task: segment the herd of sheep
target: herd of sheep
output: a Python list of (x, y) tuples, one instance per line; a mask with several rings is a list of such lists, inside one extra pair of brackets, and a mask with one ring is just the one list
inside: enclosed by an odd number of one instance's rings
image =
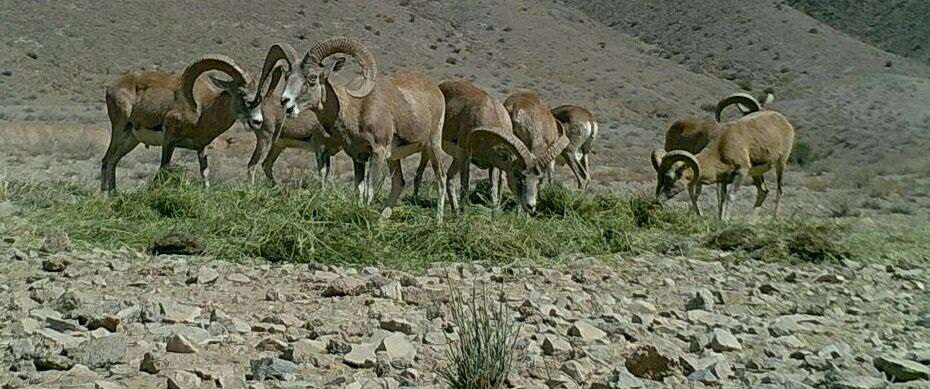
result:
[[(301, 148), (315, 152), (322, 183), (331, 178), (331, 157), (342, 150), (353, 160), (355, 182), (360, 201), (370, 205), (387, 174), (391, 176), (391, 189), (384, 210), (394, 207), (405, 185), (400, 160), (415, 154), (421, 154), (413, 189), (418, 192), (425, 168), (432, 168), (438, 187), (437, 217), (441, 220), (447, 199), (453, 210), (460, 210), (460, 194), (468, 192), (471, 164), (489, 171), (493, 203), (498, 203), (505, 182), (524, 209), (534, 212), (539, 186), (551, 177), (557, 160), (569, 166), (581, 190), (591, 182), (590, 154), (599, 129), (593, 114), (585, 108), (567, 105), (551, 109), (535, 92), (518, 91), (501, 102), (470, 81), (454, 80), (437, 83), (421, 72), (401, 71), (381, 75), (374, 55), (359, 40), (336, 37), (314, 45), (301, 60), (292, 46), (277, 43), (268, 50), (258, 82), (231, 59), (220, 55), (205, 56), (187, 67), (181, 74), (158, 71), (136, 71), (125, 74), (106, 90), (107, 110), (112, 127), (111, 140), (102, 162), (101, 189), (107, 193), (115, 188), (115, 169), (120, 159), (140, 144), (162, 147), (161, 168), (169, 166), (175, 148), (197, 150), (201, 177), (209, 185), (207, 146), (238, 121), (256, 133), (257, 143), (247, 168), (254, 184), (258, 161), (269, 181), (274, 183), (273, 164), (285, 148)], [(694, 211), (700, 214), (697, 202), (703, 185), (718, 184), (718, 217), (728, 219), (728, 207), (744, 178), (751, 177), (758, 191), (754, 211), (762, 205), (769, 191), (762, 175), (773, 167), (776, 173), (776, 216), (782, 193), (782, 176), (793, 146), (794, 129), (783, 115), (763, 108), (775, 97), (770, 93), (762, 100), (739, 92), (719, 102), (715, 120), (688, 119), (675, 122), (668, 131), (664, 150), (653, 151), (651, 160), (657, 173), (656, 199), (669, 199), (687, 188)], [(332, 77), (342, 70), (348, 57), (360, 65), (362, 76), (343, 84)], [(721, 121), (721, 111), (734, 104), (745, 115), (736, 121)], [(200, 76), (213, 71), (227, 74), (228, 79)]]

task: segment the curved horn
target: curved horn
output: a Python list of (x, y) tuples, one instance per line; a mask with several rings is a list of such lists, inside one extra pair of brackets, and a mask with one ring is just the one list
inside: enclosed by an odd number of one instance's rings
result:
[(733, 104), (739, 104), (744, 106), (748, 112), (743, 113), (747, 114), (759, 111), (762, 109), (761, 104), (757, 101), (755, 97), (745, 93), (735, 93), (720, 101), (715, 112), (715, 117), (718, 123), (721, 121), (721, 116), (724, 109)]
[(266, 55), (258, 87), (259, 94), (263, 90), (268, 76), (272, 74), (272, 70), (283, 60), (288, 66), (287, 71), (288, 75), (294, 70), (298, 63), (298, 55), (295, 49), (287, 43), (276, 43), (270, 47)]
[[(521, 164), (522, 169), (534, 166), (537, 162), (525, 144), (512, 134), (495, 128), (480, 127), (473, 130), (469, 133), (466, 143), (466, 149), (470, 155), (473, 150), (481, 150), (487, 152), (494, 146), (498, 144), (503, 144), (508, 148), (509, 152), (517, 157), (517, 162)], [(499, 161), (491, 161), (494, 163)]]
[(667, 153), (662, 160), (658, 170), (659, 174), (663, 174), (673, 167), (675, 164), (680, 162), (685, 164), (685, 166), (693, 171), (692, 182), (700, 177), (701, 173), (700, 166), (695, 156), (689, 152), (682, 150), (674, 150)]
[(659, 173), (661, 166), (662, 162), (667, 152), (661, 149), (655, 149), (651, 154), (651, 161), (654, 168)]
[(570, 141), (568, 137), (562, 134), (555, 142), (540, 153), (536, 157), (537, 162), (540, 167), (545, 167), (562, 153), (563, 150), (569, 145)]
[[(271, 75), (271, 80), (268, 88), (264, 96), (270, 99), (284, 75), (285, 70), (280, 67), (275, 67)], [(261, 82), (258, 90), (261, 91)]]
[(194, 96), (194, 85), (198, 78), (204, 73), (208, 71), (220, 71), (232, 77), (234, 81), (243, 86), (249, 84), (250, 80), (244, 71), (229, 57), (222, 55), (208, 55), (188, 66), (184, 71), (181, 77), (182, 89), (183, 95), (195, 112), (200, 108)]
[(376, 61), (372, 53), (358, 40), (347, 38), (331, 38), (315, 45), (308, 52), (308, 56), (306, 60), (318, 66), (323, 66), (322, 61), (328, 57), (335, 54), (344, 54), (352, 56), (358, 63), (362, 70), (364, 81), (356, 87), (346, 88), (349, 94), (354, 97), (365, 97), (373, 90), (378, 73), (378, 69)]

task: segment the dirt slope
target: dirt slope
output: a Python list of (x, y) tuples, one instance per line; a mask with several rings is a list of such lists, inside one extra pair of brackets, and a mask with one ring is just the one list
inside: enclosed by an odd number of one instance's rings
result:
[[(521, 0), (515, 1), (484, 0), (465, 4), (424, 1), (369, 2), (354, 0), (299, 4), (279, 0), (264, 2), (260, 8), (247, 1), (158, 2), (128, 1), (115, 5), (83, 0), (47, 2), (11, 0), (0, 25), (0, 89), (0, 119), (19, 123), (48, 122), (107, 127), (102, 100), (104, 86), (126, 70), (142, 68), (181, 69), (197, 56), (216, 52), (230, 55), (255, 72), (265, 50), (274, 41), (288, 41), (303, 51), (320, 38), (343, 34), (360, 38), (372, 46), (384, 70), (408, 67), (424, 69), (438, 79), (456, 77), (474, 79), (501, 97), (518, 87), (536, 89), (553, 105), (569, 102), (590, 106), (600, 115), (604, 135), (597, 158), (608, 164), (602, 173), (615, 177), (648, 174), (651, 169), (641, 156), (657, 145), (669, 121), (686, 116), (704, 114), (699, 107), (743, 86), (757, 91), (769, 85), (779, 88), (780, 99), (775, 108), (784, 111), (798, 125), (801, 141), (814, 144), (816, 153), (843, 162), (850, 159), (874, 161), (898, 150), (885, 144), (888, 138), (903, 138), (905, 144), (923, 145), (928, 134), (930, 86), (922, 80), (930, 76), (928, 67), (882, 51), (840, 33), (790, 7), (769, 0), (748, 4), (736, 1), (634, 2)], [(101, 143), (108, 136), (101, 130)]]
[(798, 0), (788, 0), (789, 4), (838, 29), (860, 38), (890, 52), (909, 57), (930, 64), (930, 45), (928, 38), (930, 31), (930, 2), (919, 0), (834, 0), (830, 1)]
[[(930, 74), (930, 69), (915, 61), (885, 52), (838, 31), (779, 1), (769, 0), (750, 2), (731, 0), (706, 0), (683, 2), (655, 0), (645, 2), (568, 0), (602, 22), (623, 33), (632, 35), (656, 46), (658, 55), (680, 63), (693, 71), (736, 81), (742, 86), (759, 92), (763, 87), (776, 87), (781, 101), (774, 106), (788, 115), (799, 128), (801, 142), (812, 143), (821, 157), (830, 157), (841, 164), (848, 160), (877, 162), (914, 145), (925, 147), (930, 119), (930, 90), (926, 81)], [(912, 152), (917, 154), (920, 147), (914, 146)]]

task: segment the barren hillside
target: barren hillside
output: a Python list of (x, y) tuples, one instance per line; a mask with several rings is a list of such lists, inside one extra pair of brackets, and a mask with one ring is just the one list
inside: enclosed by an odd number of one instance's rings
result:
[(734, 0), (709, 0), (682, 2), (655, 0), (643, 2), (568, 0), (601, 22), (658, 47), (657, 54), (678, 63), (694, 72), (735, 81), (742, 87), (758, 91), (765, 87), (774, 87), (781, 97), (775, 108), (784, 112), (798, 124), (801, 141), (812, 144), (820, 157), (833, 157), (834, 162), (854, 160), (875, 163), (890, 155), (915, 154), (927, 145), (930, 125), (930, 89), (927, 82), (930, 70), (918, 62), (883, 51), (844, 34), (779, 1), (765, 0), (748, 3)]
[(629, 2), (480, 1), (461, 4), (426, 1), (369, 2), (353, 0), (300, 4), (295, 12), (292, 2), (270, 1), (257, 8), (249, 1), (205, 1), (196, 3), (126, 1), (115, 7), (90, 1), (35, 2), (15, 0), (8, 6), (2, 28), (0, 75), (0, 115), (7, 120), (22, 122), (75, 122), (104, 126), (102, 88), (124, 71), (140, 68), (181, 69), (195, 57), (209, 52), (230, 54), (255, 72), (267, 45), (283, 39), (301, 49), (332, 34), (359, 37), (373, 46), (384, 68), (413, 67), (427, 70), (438, 78), (471, 77), (502, 97), (515, 88), (537, 89), (552, 105), (573, 102), (593, 107), (606, 125), (603, 159), (610, 164), (643, 172), (649, 168), (641, 163), (643, 152), (655, 146), (669, 121), (689, 115), (705, 115), (699, 107), (741, 87), (757, 90), (774, 85), (782, 98), (776, 108), (784, 110), (802, 129), (801, 141), (814, 143), (819, 157), (834, 155), (837, 147), (866, 151), (856, 160), (875, 160), (892, 149), (874, 146), (886, 138), (902, 136), (909, 140), (925, 140), (927, 118), (923, 103), (930, 100), (930, 87), (917, 79), (930, 74), (926, 67), (854, 40), (787, 6), (765, 1), (750, 6), (737, 2), (648, 3), (641, 7)]
[(930, 44), (927, 39), (930, 34), (930, 2), (919, 0), (837, 0), (827, 1), (805, 0), (789, 0), (789, 4), (838, 29), (860, 38), (890, 52), (925, 62), (930, 64)]

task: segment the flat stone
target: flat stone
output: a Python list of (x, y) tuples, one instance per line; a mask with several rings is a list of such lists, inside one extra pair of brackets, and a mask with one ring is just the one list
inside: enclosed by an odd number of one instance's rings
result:
[(609, 380), (605, 383), (596, 383), (590, 388), (595, 389), (633, 389), (646, 388), (644, 381), (643, 381), (632, 374), (624, 367), (619, 367), (612, 372)]
[(168, 389), (197, 389), (201, 384), (201, 380), (196, 374), (185, 371), (177, 371), (168, 375), (167, 384)]
[(702, 310), (689, 310), (686, 315), (686, 319), (693, 324), (701, 324), (711, 328), (721, 327), (730, 328), (737, 326), (739, 324), (735, 319), (722, 315)]
[(256, 350), (261, 351), (266, 351), (283, 352), (288, 348), (288, 344), (282, 340), (273, 337), (269, 337), (261, 340), (256, 346)]
[(378, 351), (385, 351), (391, 359), (410, 360), (412, 361), (415, 357), (417, 353), (415, 346), (408, 340), (406, 335), (397, 333), (385, 337), (381, 342)]
[(729, 330), (718, 328), (714, 330), (710, 346), (715, 352), (738, 351), (742, 350), (742, 346), (739, 341)]
[(375, 367), (377, 360), (376, 351), (379, 345), (371, 344), (356, 344), (351, 346), (351, 351), (344, 356), (343, 359), (345, 364), (351, 367), (358, 368), (371, 368)]
[(568, 331), (568, 335), (581, 338), (584, 342), (590, 342), (605, 338), (608, 334), (587, 321), (580, 320), (575, 322), (574, 322)]
[(877, 369), (896, 382), (906, 382), (923, 379), (930, 380), (930, 367), (908, 360), (885, 356), (874, 359), (873, 364)]
[(188, 325), (178, 324), (174, 324), (150, 329), (151, 333), (162, 338), (166, 341), (173, 335), (182, 335), (192, 343), (198, 345), (207, 343), (211, 337), (211, 334), (205, 329)]
[(128, 350), (128, 340), (124, 335), (118, 334), (112, 335), (86, 341), (79, 345), (72, 355), (76, 362), (94, 369), (104, 369), (116, 364), (124, 363), (125, 358)]
[(817, 316), (798, 314), (796, 315), (789, 315), (778, 317), (769, 327), (769, 331), (771, 335), (776, 337), (792, 335), (799, 333), (812, 331), (816, 329), (815, 327), (823, 324), (823, 319)]
[(46, 319), (46, 325), (50, 328), (57, 331), (62, 332), (78, 332), (87, 331), (87, 328), (80, 325), (75, 321), (50, 317)]
[(197, 353), (198, 351), (197, 347), (189, 340), (183, 335), (177, 334), (170, 336), (166, 345), (166, 352), (188, 354)]
[(162, 320), (167, 323), (193, 323), (201, 314), (201, 308), (193, 306), (177, 303), (173, 301), (165, 300), (167, 301), (161, 301), (159, 305), (163, 316)]
[(123, 386), (117, 383), (109, 381), (98, 381), (94, 383), (94, 389), (123, 389)]
[(69, 370), (75, 365), (74, 361), (67, 357), (56, 354), (46, 354), (34, 359), (35, 368), (41, 371), (50, 371), (48, 370), (65, 371)]
[(285, 352), (284, 359), (300, 364), (311, 363), (316, 356), (326, 354), (326, 344), (320, 341), (314, 340), (301, 339), (289, 347)]
[(692, 297), (686, 302), (686, 310), (696, 310), (713, 311), (715, 307), (715, 299), (712, 293), (708, 289), (702, 288), (695, 291)]
[(226, 276), (226, 279), (232, 282), (240, 284), (248, 284), (252, 282), (251, 278), (250, 278), (244, 274), (240, 273), (234, 273)]
[(391, 318), (380, 321), (380, 325), (381, 329), (393, 332), (399, 332), (403, 333), (407, 335), (414, 335), (417, 333), (417, 329), (415, 325), (411, 322), (405, 319), (397, 318)]
[(214, 269), (208, 266), (202, 266), (198, 269), (197, 273), (192, 275), (187, 281), (188, 284), (200, 284), (202, 285), (215, 283), (219, 278), (219, 273)]
[(277, 358), (263, 358), (250, 361), (252, 375), (251, 379), (259, 381), (270, 379), (286, 380), (292, 377), (298, 368), (298, 366), (292, 362)]
[(70, 349), (76, 347), (86, 339), (69, 335), (47, 328), (43, 328), (35, 331), (36, 334), (46, 339), (50, 340), (66, 349)]
[(566, 355), (572, 351), (572, 347), (570, 343), (564, 339), (558, 336), (549, 334), (545, 336), (541, 346), (544, 353), (551, 356)]
[(878, 389), (885, 388), (886, 384), (884, 380), (876, 377), (864, 376), (854, 376), (843, 379), (832, 386), (837, 389)]
[(60, 257), (54, 257), (43, 260), (42, 265), (42, 269), (47, 272), (52, 272), (57, 273), (62, 272), (66, 269), (70, 262)]
[(646, 378), (654, 380), (661, 380), (673, 374), (679, 367), (678, 360), (678, 356), (649, 344), (639, 346), (630, 357), (626, 359), (625, 366), (634, 376), (641, 378)]
[(322, 297), (333, 297), (356, 296), (363, 294), (366, 291), (367, 283), (361, 280), (349, 277), (344, 277), (332, 281), (327, 285), (322, 294)]

